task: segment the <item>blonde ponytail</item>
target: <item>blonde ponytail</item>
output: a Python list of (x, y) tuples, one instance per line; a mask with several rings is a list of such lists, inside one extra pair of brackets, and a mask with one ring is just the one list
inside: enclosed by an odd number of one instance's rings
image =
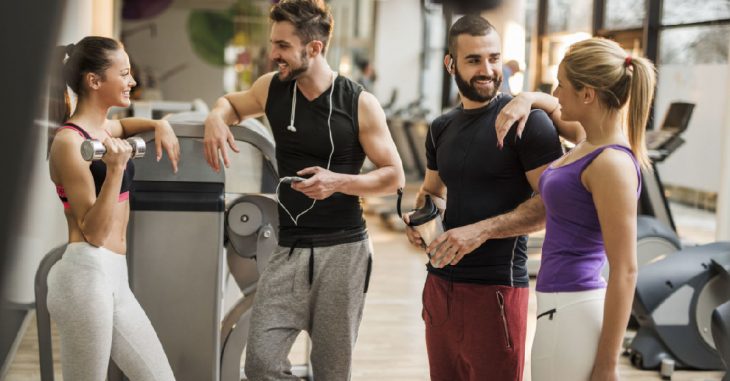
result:
[(623, 111), (625, 107), (628, 115), (626, 131), (632, 151), (642, 167), (647, 168), (650, 164), (645, 145), (645, 129), (654, 93), (656, 78), (654, 66), (648, 59), (628, 56), (624, 50), (614, 41), (602, 38), (592, 38), (572, 44), (562, 61), (568, 79), (577, 91), (587, 86), (595, 89), (598, 98), (603, 106), (610, 110)]
[(656, 78), (654, 65), (647, 59), (639, 57), (633, 58), (629, 57), (629, 62), (628, 69), (633, 71), (628, 102), (627, 119), (629, 141), (633, 152), (642, 167), (646, 168), (650, 166), (650, 162), (645, 143), (645, 132), (655, 88)]

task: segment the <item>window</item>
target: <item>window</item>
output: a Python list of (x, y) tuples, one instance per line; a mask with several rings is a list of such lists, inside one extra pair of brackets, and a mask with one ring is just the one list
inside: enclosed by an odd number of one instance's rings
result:
[(646, 0), (606, 0), (604, 27), (608, 29), (619, 29), (642, 28), (646, 13)]
[(715, 25), (713, 26), (704, 26), (686, 27), (666, 29), (661, 32), (660, 39), (660, 64), (722, 64), (727, 63), (730, 44), (730, 25)]
[(592, 14), (593, 0), (548, 0), (548, 20), (547, 33), (566, 32), (592, 32)]
[(664, 0), (663, 6), (662, 25), (672, 25), (696, 22), (717, 20), (730, 19), (730, 0)]

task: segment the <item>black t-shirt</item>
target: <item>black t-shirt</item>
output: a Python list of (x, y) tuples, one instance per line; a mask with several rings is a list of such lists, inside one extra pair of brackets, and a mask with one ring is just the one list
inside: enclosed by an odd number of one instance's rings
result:
[[(524, 173), (552, 162), (563, 154), (556, 130), (548, 116), (542, 110), (532, 110), (521, 138), (516, 139), (516, 128), (511, 128), (504, 140), (504, 146), (501, 151), (497, 146), (495, 122), (500, 110), (511, 100), (511, 96), (500, 94), (490, 104), (481, 108), (465, 110), (462, 105), (432, 121), (426, 143), (428, 169), (437, 171), (447, 188), (447, 203), (443, 224), (446, 230), (467, 225), (514, 210), (520, 204), (530, 198), (533, 191)], [(529, 284), (526, 263), (526, 235), (502, 239), (490, 239), (462, 259), (456, 266), (448, 265), (440, 269), (427, 265), (429, 272), (456, 282), (491, 284), (525, 287)]]
[[(295, 176), (297, 171), (313, 166), (326, 167), (332, 147), (329, 134), (328, 121), (330, 109), (330, 87), (310, 102), (297, 88), (296, 92), (295, 133), (288, 130), (292, 108), (292, 95), (295, 88), (295, 81), (281, 81), (276, 73), (271, 80), (265, 112), (270, 123), (275, 141), (279, 176)], [(338, 173), (359, 174), (365, 158), (365, 153), (359, 141), (358, 100), (362, 90), (361, 86), (343, 76), (338, 76), (335, 81), (332, 96), (331, 130), (334, 147), (330, 170)], [(339, 193), (335, 193), (326, 199), (317, 201), (313, 208), (300, 217), (296, 226), (287, 213), (279, 206), (280, 241), (287, 242), (313, 235), (330, 235), (342, 232), (363, 231), (365, 226), (359, 197)], [(313, 200), (301, 193), (292, 189), (289, 184), (282, 183), (279, 190), (279, 198), (294, 217), (311, 206)]]

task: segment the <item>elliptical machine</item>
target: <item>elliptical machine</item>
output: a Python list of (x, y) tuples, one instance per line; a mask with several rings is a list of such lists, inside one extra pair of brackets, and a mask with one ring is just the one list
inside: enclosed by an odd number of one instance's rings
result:
[[(720, 242), (682, 249), (674, 232), (675, 226), (658, 172), (655, 166), (653, 173), (643, 173), (643, 188), (639, 206), (641, 211), (653, 215), (653, 218), (640, 217), (638, 226), (640, 265), (633, 307), (632, 317), (638, 325), (637, 333), (629, 347), (632, 365), (642, 369), (658, 369), (663, 362), (673, 361), (677, 369), (719, 370), (724, 368), (712, 335), (711, 320), (713, 310), (730, 299), (730, 242)], [(672, 103), (661, 129), (647, 133), (647, 144), (654, 162), (661, 162), (685, 142), (679, 135), (687, 128), (694, 105), (685, 103)], [(648, 242), (653, 239), (651, 246), (656, 252), (653, 258), (641, 249), (642, 238)], [(669, 251), (673, 244), (678, 249), (674, 252)]]
[(634, 366), (643, 369), (657, 369), (665, 359), (673, 360), (677, 369), (721, 370), (725, 369), (712, 336), (711, 319), (714, 310), (730, 298), (730, 242), (718, 242), (710, 244), (687, 248), (669, 255), (664, 259), (640, 267), (633, 307), (633, 314), (639, 324), (639, 328), (630, 346), (631, 361)]
[[(712, 333), (717, 351), (718, 351), (726, 368), (730, 367), (730, 300), (715, 309), (712, 316)], [(722, 381), (730, 381), (730, 371), (727, 371)]]

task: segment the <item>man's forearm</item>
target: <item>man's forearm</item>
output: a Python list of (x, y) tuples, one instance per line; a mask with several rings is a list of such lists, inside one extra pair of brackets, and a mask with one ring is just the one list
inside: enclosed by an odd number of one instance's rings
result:
[(218, 99), (210, 113), (210, 114), (215, 116), (221, 118), (226, 125), (231, 126), (241, 122), (241, 119), (230, 100), (223, 96)]
[(483, 240), (505, 238), (528, 234), (543, 229), (545, 224), (545, 210), (541, 196), (537, 195), (522, 203), (517, 208), (510, 212), (478, 222), (479, 231)]
[(394, 166), (384, 166), (367, 173), (355, 175), (345, 175), (343, 183), (340, 192), (350, 195), (363, 196), (375, 196), (392, 194), (396, 192), (398, 188), (403, 186), (405, 180), (400, 170)]

